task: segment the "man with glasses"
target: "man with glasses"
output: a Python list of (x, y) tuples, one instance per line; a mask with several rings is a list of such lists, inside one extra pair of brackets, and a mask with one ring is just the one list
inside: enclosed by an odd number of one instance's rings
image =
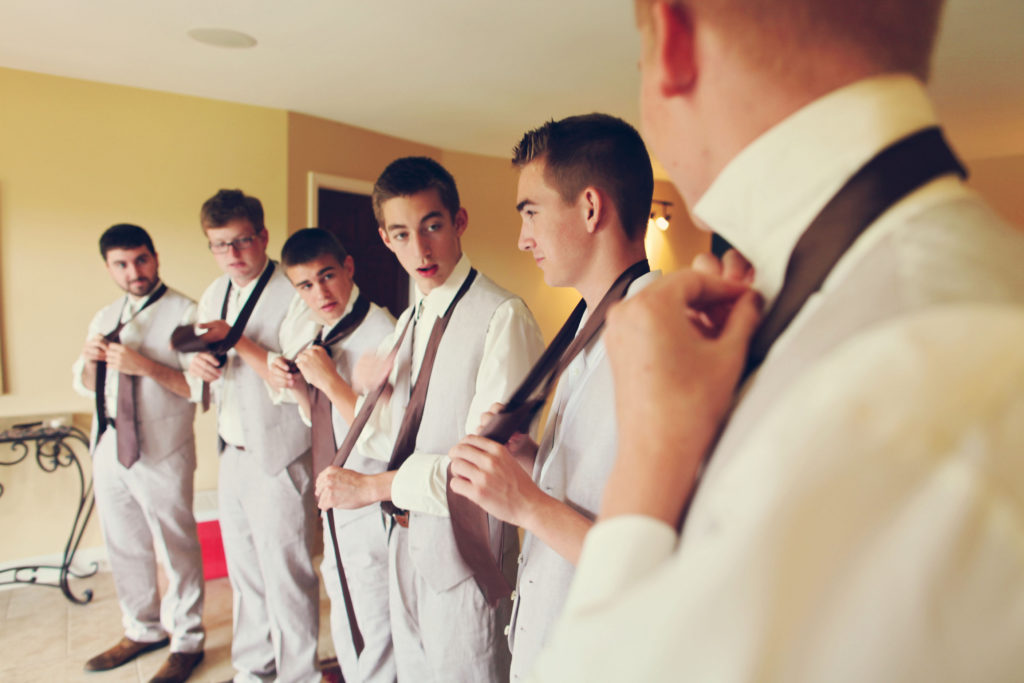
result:
[(269, 379), (268, 352), (281, 352), (281, 326), (295, 293), (283, 270), (266, 255), (268, 239), (261, 202), (239, 190), (222, 190), (204, 203), (200, 216), (209, 247), (224, 274), (208, 287), (198, 304), (199, 327), (210, 350), (197, 353), (190, 363), (194, 401), (211, 395), (216, 399), (220, 459), (219, 488), (220, 522), (231, 584), (234, 592), (232, 662), (238, 672), (234, 680), (320, 681), (316, 660), (318, 633), (318, 586), (311, 560), (309, 507), (305, 503), (311, 492), (310, 432), (291, 405), (274, 405), (264, 382)]

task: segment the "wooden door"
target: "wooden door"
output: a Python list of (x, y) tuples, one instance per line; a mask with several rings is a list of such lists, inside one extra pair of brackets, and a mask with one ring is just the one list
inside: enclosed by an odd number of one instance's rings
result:
[(409, 282), (407, 275), (394, 256), (384, 245), (379, 236), (376, 220), (373, 214), (371, 198), (367, 195), (346, 192), (320, 187), (318, 191), (318, 226), (333, 233), (351, 255), (355, 263), (355, 282), (370, 300), (388, 309), (396, 318), (408, 305)]

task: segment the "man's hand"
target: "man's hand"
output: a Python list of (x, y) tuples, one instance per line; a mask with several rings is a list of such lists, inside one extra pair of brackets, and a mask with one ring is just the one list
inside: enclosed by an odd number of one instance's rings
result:
[(686, 268), (664, 278), (614, 307), (609, 313), (604, 337), (613, 373), (619, 434), (619, 454), (605, 494), (602, 516), (631, 513), (646, 514), (674, 525), (690, 492), (700, 463), (728, 412), (745, 361), (748, 344), (760, 318), (760, 298), (743, 282), (729, 281), (716, 274)]
[(537, 487), (530, 475), (506, 446), (477, 435), (468, 435), (450, 450), (452, 480), (451, 485), (453, 491), (470, 499), (491, 515), (511, 524), (526, 528), (535, 527), (533, 515), (545, 494)]
[(152, 362), (137, 352), (119, 343), (110, 342), (106, 350), (106, 360), (108, 367), (126, 375), (147, 376), (152, 372)]
[(296, 358), (295, 362), (301, 372), (304, 379), (310, 384), (325, 392), (330, 382), (339, 379), (338, 373), (334, 363), (323, 347), (319, 346), (312, 346), (302, 351)]
[[(510, 453), (527, 473), (532, 475), (535, 458), (539, 445), (527, 434), (516, 431), (505, 444)], [(481, 414), (480, 422), (475, 433), (479, 434), (484, 431), (492, 419), (505, 408), (505, 404), (496, 401), (486, 412)]]
[(755, 272), (752, 265), (735, 249), (729, 249), (720, 260), (712, 254), (706, 252), (698, 254), (694, 259), (691, 265), (693, 270), (706, 275), (717, 276), (733, 282), (749, 285), (753, 284)]
[(197, 327), (206, 330), (201, 336), (202, 340), (208, 344), (219, 342), (226, 338), (230, 332), (231, 326), (224, 320), (213, 321), (198, 323)]
[(221, 374), (217, 359), (210, 353), (206, 352), (200, 352), (193, 357), (188, 368), (188, 373), (206, 382), (212, 382), (220, 378)]
[(278, 390), (285, 389), (295, 389), (298, 385), (298, 372), (291, 372), (291, 367), (287, 361), (281, 356), (277, 356), (269, 365), (269, 383), (273, 388)]
[(349, 469), (330, 466), (321, 472), (315, 483), (315, 493), (319, 510), (326, 510), (332, 508), (357, 509), (389, 498), (381, 497), (379, 475), (365, 475)]
[(387, 356), (381, 356), (374, 353), (369, 353), (361, 356), (353, 369), (352, 376), (352, 388), (356, 393), (365, 394), (373, 390), (386, 380), (390, 374), (393, 366), (393, 360), (389, 361)]
[(104, 336), (97, 334), (86, 341), (83, 347), (82, 355), (85, 360), (93, 363), (97, 362), (106, 361), (106, 351), (108, 343)]

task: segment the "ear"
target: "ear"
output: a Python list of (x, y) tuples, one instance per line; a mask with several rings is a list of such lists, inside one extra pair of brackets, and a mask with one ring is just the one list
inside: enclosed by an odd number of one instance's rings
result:
[(343, 269), (347, 274), (350, 279), (354, 277), (354, 261), (351, 255), (346, 255), (343, 263), (341, 264)]
[(390, 240), (389, 234), (387, 232), (383, 227), (378, 227), (378, 232), (386, 248), (389, 249), (392, 253), (396, 252)]
[(468, 211), (463, 207), (461, 207), (456, 213), (453, 221), (457, 236), (461, 236), (465, 231), (468, 226)]
[(652, 15), (654, 39), (654, 58), (657, 78), (661, 93), (667, 97), (684, 94), (692, 90), (697, 80), (698, 68), (696, 56), (696, 44), (693, 17), (689, 10), (678, 4), (665, 2), (656, 2), (652, 9)]
[(594, 234), (606, 219), (605, 213), (608, 208), (606, 204), (606, 198), (602, 192), (593, 186), (588, 186), (581, 192), (580, 199), (580, 206), (588, 233)]

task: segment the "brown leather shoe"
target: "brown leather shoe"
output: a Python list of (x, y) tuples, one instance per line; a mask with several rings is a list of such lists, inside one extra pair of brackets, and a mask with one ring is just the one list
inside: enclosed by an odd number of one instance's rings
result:
[(134, 641), (124, 636), (116, 645), (111, 648), (87, 661), (83, 668), (87, 671), (103, 671), (113, 669), (133, 660), (141, 654), (167, 646), (170, 638), (165, 638), (159, 641), (144, 643)]
[(202, 660), (204, 656), (204, 651), (186, 653), (180, 652), (172, 652), (162, 666), (148, 683), (182, 683), (188, 679), (194, 669)]

